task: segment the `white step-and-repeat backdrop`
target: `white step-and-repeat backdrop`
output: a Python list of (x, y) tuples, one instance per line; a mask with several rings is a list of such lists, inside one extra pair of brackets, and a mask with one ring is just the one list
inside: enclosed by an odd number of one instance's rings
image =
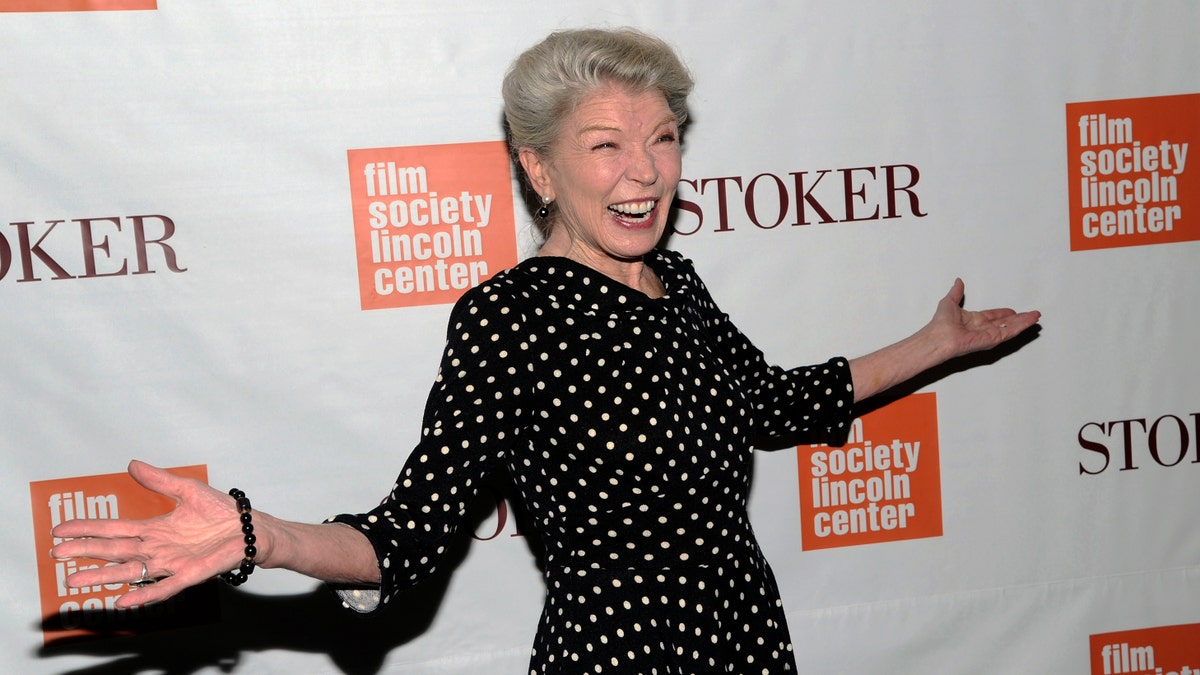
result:
[(797, 447), (758, 454), (751, 511), (780, 580), (802, 672), (1184, 674), (1200, 671), (1200, 540), (1196, 526), (1200, 472), (1200, 166), (1190, 152), (1200, 140), (1200, 5), (1192, 2), (722, 2), (233, 2), (0, 0), (0, 309), (0, 491), (4, 496), (0, 653), (7, 673), (523, 673), (543, 594), (535, 549), (500, 477), (478, 495), (473, 537), (464, 537), (454, 573), (434, 580), (376, 619), (348, 615), (319, 583), (287, 572), (260, 572), (238, 591), (211, 584), (161, 606), (118, 612), (109, 605), (121, 587), (68, 590), (61, 581), (77, 564), (50, 560), (51, 524), (70, 517), (140, 516), (164, 508), (122, 477), (132, 457), (247, 491), (257, 508), (302, 521), (368, 508), (384, 495), (414, 442), (451, 302), (467, 287), (530, 254), (538, 242), (503, 151), (499, 83), (512, 56), (558, 27), (635, 25), (676, 44), (697, 77), (671, 246), (693, 259), (720, 303), (775, 362), (792, 365), (861, 354), (918, 329), (957, 276), (966, 280), (968, 306), (1043, 310), (1041, 330), (999, 352), (948, 364), (865, 410), (845, 447)]

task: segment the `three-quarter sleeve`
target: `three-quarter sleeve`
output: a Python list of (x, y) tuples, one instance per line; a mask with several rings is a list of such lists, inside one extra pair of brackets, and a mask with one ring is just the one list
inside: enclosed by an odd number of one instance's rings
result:
[(854, 391), (848, 360), (839, 356), (820, 363), (787, 369), (769, 364), (764, 355), (736, 326), (728, 315), (720, 309), (694, 272), (691, 276), (697, 287), (696, 293), (706, 329), (719, 347), (718, 351), (730, 371), (737, 379), (753, 407), (755, 426), (754, 440), (757, 445), (778, 439), (786, 439), (790, 442), (836, 442), (846, 433), (853, 418)]
[(360, 514), (342, 514), (329, 520), (349, 525), (363, 533), (371, 541), (379, 562), (381, 582), (379, 589), (335, 588), (346, 606), (362, 613), (384, 607), (397, 592), (416, 584), (438, 571), (443, 557), (452, 546), (457, 529), (466, 521), (467, 510), (485, 475), (501, 466), (508, 450), (521, 434), (523, 390), (521, 380), (524, 369), (518, 365), (524, 331), (519, 314), (495, 285), (483, 285), (463, 296), (452, 310), (440, 368), (425, 407), (420, 441), (405, 463), (387, 498), (371, 511)]

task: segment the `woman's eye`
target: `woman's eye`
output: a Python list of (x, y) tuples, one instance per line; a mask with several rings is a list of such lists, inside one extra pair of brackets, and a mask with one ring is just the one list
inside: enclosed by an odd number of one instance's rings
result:
[(616, 147), (614, 143), (610, 142), (602, 142), (593, 146), (593, 150), (598, 150), (612, 148)]

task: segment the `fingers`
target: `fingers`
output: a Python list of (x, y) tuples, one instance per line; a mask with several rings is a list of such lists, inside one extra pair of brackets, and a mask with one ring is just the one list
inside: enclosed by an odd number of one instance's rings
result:
[[(109, 561), (122, 561), (138, 558), (140, 553), (141, 540), (135, 537), (120, 536), (111, 538), (97, 535), (80, 535), (80, 538), (71, 539), (60, 543), (52, 548), (51, 555), (57, 559), (62, 560), (74, 558), (88, 558)], [(56, 537), (59, 528), (55, 528)]]
[(1022, 332), (1038, 322), (1041, 316), (1040, 312), (1036, 311), (1030, 311), (1019, 313), (1008, 311), (1012, 312), (1002, 318), (1002, 328), (1006, 328), (1006, 336), (1010, 333), (1014, 335)]
[(189, 479), (179, 477), (165, 470), (138, 460), (132, 460), (128, 466), (128, 472), (135, 481), (147, 489), (180, 501)]
[(961, 297), (965, 294), (965, 283), (961, 277), (956, 277), (951, 288), (951, 294)]
[(1023, 333), (1038, 321), (1040, 313), (1035, 311), (1019, 313), (1009, 310), (989, 310), (990, 318), (985, 322), (980, 324), (973, 332), (979, 335), (985, 335), (989, 336), (987, 341), (980, 344), (980, 348), (986, 349), (1012, 339)]
[(994, 309), (982, 310), (975, 313), (980, 316), (986, 321), (992, 322), (997, 321), (1003, 321), (1016, 314), (1015, 310), (1007, 308), (992, 308)]
[(965, 295), (965, 284), (961, 278), (956, 278), (945, 298), (957, 306), (961, 306)]
[[(214, 579), (218, 573), (208, 571), (203, 564), (183, 566), (176, 572), (157, 571), (151, 562), (147, 576), (158, 580), (154, 583), (135, 588), (118, 599), (115, 604), (117, 608), (122, 608), (159, 602), (170, 598), (190, 588)], [(140, 577), (141, 569), (139, 564), (136, 574)]]
[(93, 537), (108, 539), (137, 537), (141, 528), (138, 521), (115, 519), (77, 519), (64, 522), (52, 529), (52, 535), (57, 538), (74, 538)]
[(122, 609), (164, 601), (185, 590), (192, 584), (186, 583), (175, 577), (167, 577), (155, 583), (130, 590), (115, 601), (115, 607)]
[[(52, 531), (53, 536), (60, 538), (98, 537), (103, 538), (136, 537), (140, 535), (143, 528), (142, 521), (115, 519), (75, 519), (63, 523), (55, 527)], [(147, 489), (172, 498), (178, 502), (190, 479), (182, 478), (169, 472), (146, 463), (135, 460), (130, 463), (128, 470), (133, 479)]]
[(82, 588), (92, 586), (116, 586), (128, 584), (141, 578), (142, 574), (141, 561), (131, 561), (121, 563), (115, 563), (94, 567), (85, 567), (71, 574), (66, 577), (66, 585), (70, 588)]
[(140, 560), (80, 570), (66, 577), (66, 585), (71, 588), (83, 588), (93, 586), (105, 586), (112, 590), (118, 590), (122, 586), (127, 586), (130, 590), (115, 601), (114, 606), (121, 609), (163, 601), (204, 580), (204, 577), (190, 581), (170, 575), (150, 567), (146, 568), (147, 578), (157, 581), (138, 587), (130, 585), (142, 579), (143, 568)]

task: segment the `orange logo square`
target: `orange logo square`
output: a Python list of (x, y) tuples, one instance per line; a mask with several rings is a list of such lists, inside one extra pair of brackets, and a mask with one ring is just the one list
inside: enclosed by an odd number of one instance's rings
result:
[(1180, 675), (1184, 673), (1200, 674), (1200, 624), (1186, 624), (1093, 635), (1089, 637), (1092, 675)]
[(1067, 152), (1070, 224), (1070, 244), (1073, 251), (1200, 240), (1200, 223), (1196, 216), (1200, 203), (1200, 170), (1189, 168), (1189, 148), (1200, 136), (1200, 94), (1181, 95), (1066, 104)]
[[(169, 512), (174, 506), (174, 500), (142, 488), (126, 473), (120, 473), (31, 482), (30, 487), (39, 589), (42, 609), (43, 639), (46, 645), (62, 640), (107, 635), (119, 635), (216, 622), (219, 611), (213, 583), (196, 587), (162, 603), (119, 610), (111, 603), (130, 589), (124, 584), (110, 584), (77, 589), (66, 587), (66, 577), (79, 569), (109, 564), (101, 560), (77, 559), (58, 561), (50, 557), (49, 551), (58, 541), (50, 535), (52, 528), (63, 521), (79, 518), (114, 518), (143, 519)], [(206, 465), (169, 469), (172, 473), (208, 482)]]
[(840, 447), (817, 445), (798, 447), (802, 550), (811, 550), (940, 536), (942, 532), (942, 515), (936, 398), (934, 392), (907, 396), (855, 420), (847, 443)]
[(515, 217), (513, 207), (511, 167), (505, 142), (484, 142), (463, 144), (348, 150), (352, 202), (362, 310), (452, 303), (468, 289), (516, 263)]
[(85, 11), (144, 10), (157, 10), (157, 0), (0, 0), (0, 12), (52, 12)]

